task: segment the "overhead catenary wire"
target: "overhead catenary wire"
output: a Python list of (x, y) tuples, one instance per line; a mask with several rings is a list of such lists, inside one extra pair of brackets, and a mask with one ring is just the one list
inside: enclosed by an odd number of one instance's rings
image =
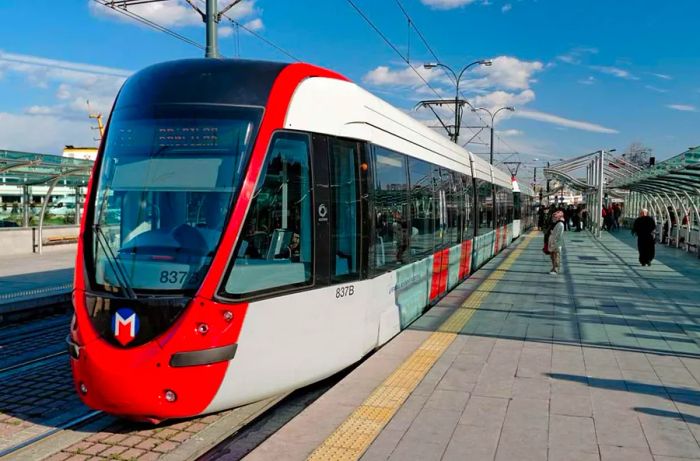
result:
[(386, 36), (367, 16), (354, 2), (353, 0), (346, 0), (353, 8), (382, 39), (408, 66), (419, 78), (437, 97), (442, 98), (442, 95), (432, 86), (429, 83), (410, 63), (410, 62), (403, 54)]
[[(396, 4), (408, 21), (409, 27), (412, 27), (423, 44), (436, 62), (441, 62), (434, 49), (432, 48), (427, 40), (405, 8), (400, 0), (395, 0)], [(446, 69), (441, 66), (438, 66), (445, 75), (453, 84), (457, 84), (455, 77), (449, 73)], [(476, 131), (472, 128), (467, 127), (474, 134), (473, 138), (477, 138), (482, 143), (484, 143), (481, 133)], [(469, 107), (473, 108), (462, 91), (460, 91), (460, 94)], [(476, 115), (483, 124), (486, 124), (480, 114), (476, 113)]]
[(265, 43), (278, 51), (296, 62), (300, 62), (301, 60), (283, 48), (261, 35), (257, 33), (250, 28), (246, 26), (238, 21), (226, 15), (223, 16), (230, 21), (236, 27), (244, 30)]
[[(410, 27), (414, 30), (419, 38), (436, 62), (441, 62), (435, 51), (431, 46), (406, 9), (400, 0), (394, 0), (398, 7), (406, 18)], [(496, 133), (495, 136), (501, 142), (507, 146), (512, 152), (511, 156), (514, 155), (520, 155), (520, 153)], [(454, 77), (448, 72), (444, 68), (440, 67), (440, 68), (450, 81), (456, 84)], [(478, 112), (475, 114), (484, 125), (488, 125)], [(483, 143), (484, 141), (478, 132), (475, 137)], [(466, 96), (460, 90), (460, 93), (465, 100), (467, 100)], [(468, 102), (467, 103), (471, 108), (472, 106)], [(506, 157), (503, 161), (507, 161)]]
[[(228, 15), (226, 11), (222, 11), (221, 15), (232, 23), (236, 29), (236, 35), (237, 45), (236, 43), (237, 54), (240, 58), (240, 44), (239, 29), (243, 29), (254, 37), (260, 40), (296, 62), (300, 62), (301, 60), (280, 46), (246, 26), (237, 20)], [(199, 0), (201, 4), (205, 4), (205, 0)]]
[(194, 46), (202, 50), (206, 49), (203, 45), (191, 39), (168, 28), (126, 9), (113, 4), (109, 4), (106, 0), (92, 0), (96, 3), (112, 10), (152, 28), (159, 31), (167, 34), (192, 46)]

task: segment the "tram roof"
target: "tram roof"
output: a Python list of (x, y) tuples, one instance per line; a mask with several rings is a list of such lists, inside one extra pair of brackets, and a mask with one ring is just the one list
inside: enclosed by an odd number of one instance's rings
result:
[(680, 154), (657, 164), (652, 167), (638, 171), (625, 177), (618, 178), (611, 182), (607, 187), (626, 189), (631, 191), (656, 193), (663, 192), (685, 192), (697, 195), (700, 191), (700, 146), (690, 148)]
[(27, 186), (50, 185), (53, 181), (57, 181), (56, 185), (77, 187), (80, 186), (87, 186), (94, 162), (93, 161), (53, 155), (6, 150), (0, 150), (0, 182), (4, 185)]

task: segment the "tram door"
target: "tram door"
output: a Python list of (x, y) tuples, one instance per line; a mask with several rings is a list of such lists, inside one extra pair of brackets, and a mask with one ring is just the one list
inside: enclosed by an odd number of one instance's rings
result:
[(368, 213), (366, 201), (366, 169), (361, 168), (365, 152), (362, 143), (352, 140), (320, 135), (314, 135), (314, 176), (316, 203), (316, 256), (317, 280), (320, 286), (330, 286), (336, 308), (342, 308), (351, 317), (355, 318), (351, 325), (365, 325), (367, 331), (358, 332), (358, 340), (363, 354), (376, 346), (377, 330), (366, 317), (370, 311), (366, 308), (372, 301), (370, 290), (359, 285), (362, 274), (366, 273), (368, 245), (363, 244), (363, 236), (369, 236), (362, 224), (370, 221), (362, 213)]

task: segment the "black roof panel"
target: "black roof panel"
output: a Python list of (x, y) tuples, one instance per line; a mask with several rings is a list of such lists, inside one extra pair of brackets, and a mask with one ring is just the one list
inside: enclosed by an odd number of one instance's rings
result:
[(131, 76), (125, 83), (117, 100), (116, 107), (122, 107), (135, 105), (142, 106), (183, 103), (226, 104), (265, 106), (274, 81), (283, 68), (289, 64), (273, 62), (227, 59), (186, 59), (157, 64), (146, 68)]

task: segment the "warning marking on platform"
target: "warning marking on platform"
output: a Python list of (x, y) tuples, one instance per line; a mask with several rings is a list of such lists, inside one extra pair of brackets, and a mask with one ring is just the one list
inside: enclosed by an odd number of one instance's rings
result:
[(460, 332), (469, 321), (484, 300), (495, 287), (504, 274), (527, 247), (536, 233), (532, 232), (523, 237), (525, 241), (513, 251), (436, 331), (427, 339), (380, 385), (370, 395), (328, 438), (311, 453), (308, 460), (356, 460), (360, 458), (432, 367), (452, 343)]

